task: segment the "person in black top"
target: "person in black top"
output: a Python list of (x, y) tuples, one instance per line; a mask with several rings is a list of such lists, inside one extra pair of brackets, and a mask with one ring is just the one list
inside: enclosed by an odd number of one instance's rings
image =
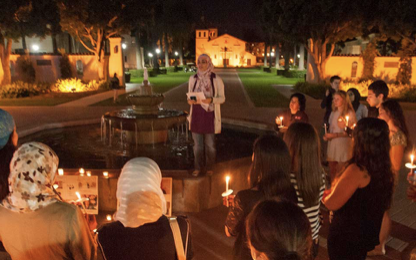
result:
[(379, 244), (379, 233), (384, 213), (390, 206), (393, 191), (394, 179), (391, 162), (389, 154), (390, 146), (388, 125), (382, 120), (374, 118), (362, 118), (354, 129), (354, 145), (352, 158), (347, 162), (346, 167), (337, 178), (331, 189), (331, 194), (322, 200), (324, 204), (329, 210), (335, 211), (330, 225), (328, 239), (328, 252), (330, 260), (357, 260), (366, 259), (367, 252)]
[(257, 139), (254, 144), (253, 153), (253, 162), (250, 171), (248, 180), (251, 188), (244, 190), (238, 192), (236, 196), (230, 195), (233, 200), (230, 206), (225, 225), (225, 232), (227, 236), (237, 236), (234, 246), (234, 259), (247, 260), (252, 260), (250, 250), (246, 242), (245, 220), (253, 208), (259, 201), (270, 198), (277, 198), (286, 199), (295, 203), (297, 202), (296, 192), (290, 180), (291, 158), (287, 146), (281, 138), (275, 135), (266, 135)]
[[(98, 230), (98, 241), (99, 247), (107, 260), (116, 259), (136, 259), (159, 260), (178, 260), (175, 244), (174, 236), (170, 226), (170, 220), (164, 215), (168, 206), (160, 186), (162, 178), (161, 172), (158, 166), (153, 160), (143, 157), (132, 159), (125, 164), (119, 177), (116, 195), (118, 202), (118, 208), (113, 218), (117, 221), (105, 225)], [(185, 254), (187, 260), (193, 257), (191, 246), (190, 227), (186, 217), (177, 217)]]
[(112, 88), (114, 93), (113, 102), (116, 103), (118, 95), (117, 93), (119, 88), (119, 80), (117, 76), (117, 73), (114, 73), (114, 75), (112, 79), (110, 80), (111, 88)]
[(378, 80), (374, 82), (368, 87), (368, 93), (367, 102), (369, 103), (370, 107), (368, 113), (368, 117), (377, 118), (379, 115), (379, 108), (382, 103), (387, 99), (389, 91), (389, 89), (386, 83), (382, 80)]
[(324, 123), (328, 124), (329, 117), (332, 111), (332, 107), (333, 95), (335, 92), (339, 90), (339, 86), (341, 81), (341, 79), (339, 76), (335, 75), (330, 78), (330, 84), (331, 86), (326, 90), (325, 95), (321, 103), (321, 107), (322, 109), (326, 109), (324, 116)]
[[(292, 123), (297, 122), (302, 122), (309, 123), (309, 119), (307, 114), (303, 111), (305, 111), (306, 103), (306, 99), (304, 95), (300, 93), (293, 93), (290, 98), (289, 109), (287, 110), (282, 114), (278, 117), (276, 118), (276, 122), (277, 128), (279, 131), (284, 132)], [(284, 131), (281, 130), (283, 129)]]

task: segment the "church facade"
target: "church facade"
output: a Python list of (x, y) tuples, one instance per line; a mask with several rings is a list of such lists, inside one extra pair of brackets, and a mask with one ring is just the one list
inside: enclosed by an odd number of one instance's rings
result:
[(256, 65), (256, 56), (246, 51), (246, 42), (228, 34), (224, 34), (218, 37), (218, 30), (213, 28), (209, 29), (196, 30), (196, 64), (197, 62), (197, 58), (202, 54), (206, 54), (210, 56), (215, 67), (250, 67)]

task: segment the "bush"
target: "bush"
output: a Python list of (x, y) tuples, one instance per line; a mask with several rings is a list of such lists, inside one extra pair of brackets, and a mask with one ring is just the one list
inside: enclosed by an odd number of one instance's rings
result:
[(140, 78), (138, 77), (143, 77), (144, 71), (144, 69), (138, 69), (134, 70), (130, 70), (129, 72), (131, 73), (131, 77)]
[(277, 70), (277, 75), (279, 75), (283, 76), (287, 78), (302, 78), (304, 79), (306, 74), (306, 70), (287, 70), (289, 71), (283, 70)]
[(66, 54), (64, 49), (60, 49), (59, 52), (60, 52), (62, 56), (60, 60), (59, 67), (60, 65), (61, 78), (64, 79), (70, 78), (72, 77), (72, 73), (71, 64), (68, 55)]
[(17, 66), (18, 74), (19, 74), (22, 81), (25, 82), (30, 83), (34, 83), (36, 79), (36, 73), (31, 61), (29, 55), (23, 55), (18, 58), (16, 64), (17, 62)]
[(322, 99), (325, 94), (326, 89), (329, 87), (327, 84), (314, 84), (306, 82), (299, 82), (295, 84), (294, 89), (298, 91), (299, 92), (303, 93), (316, 99)]
[(64, 93), (79, 92), (94, 91), (98, 90), (101, 85), (106, 83), (106, 81), (99, 81), (93, 80), (86, 84), (84, 83), (79, 79), (75, 78), (70, 78), (72, 79), (66, 79), (58, 80), (52, 89), (53, 92), (60, 92)]
[(101, 90), (111, 90), (111, 86), (110, 81), (100, 81), (99, 84), (98, 89)]
[(34, 96), (41, 94), (48, 93), (50, 90), (50, 85), (46, 83), (42, 83), (36, 84), (28, 83), (21, 81), (17, 81), (13, 83), (8, 85), (2, 86), (0, 89), (0, 97), (3, 98), (20, 98)]

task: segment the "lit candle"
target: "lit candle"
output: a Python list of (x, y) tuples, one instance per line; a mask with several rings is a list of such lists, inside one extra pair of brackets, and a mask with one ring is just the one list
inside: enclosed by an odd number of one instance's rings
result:
[(79, 191), (75, 192), (77, 197), (78, 197), (78, 200), (81, 204), (84, 210), (84, 214), (87, 214), (87, 211), (84, 204), (82, 198), (81, 200), (81, 196), (79, 192), (77, 192)]
[(82, 168), (79, 169), (80, 176), (84, 176), (85, 170)]
[(229, 190), (229, 184), (230, 176), (226, 176), (226, 192), (230, 191)]
[(346, 118), (346, 125), (348, 128), (349, 120), (349, 116), (344, 117)]
[(414, 159), (414, 155), (411, 154), (411, 166), (413, 166)]
[(63, 176), (64, 174), (64, 170), (61, 168), (58, 169), (58, 174), (59, 176)]
[(106, 214), (106, 219), (107, 221), (111, 221), (112, 219), (112, 217), (109, 213), (107, 216)]
[(53, 187), (54, 189), (58, 189), (59, 187), (59, 185), (58, 184), (54, 184)]
[(91, 171), (87, 171), (86, 174), (89, 178), (91, 175)]
[(281, 124), (279, 125), (283, 126), (283, 117), (280, 117), (280, 120)]
[(325, 134), (327, 134), (327, 125), (328, 124), (324, 123)]
[(105, 171), (104, 173), (103, 171), (103, 176), (106, 178), (108, 178), (108, 174), (109, 175), (107, 171)]

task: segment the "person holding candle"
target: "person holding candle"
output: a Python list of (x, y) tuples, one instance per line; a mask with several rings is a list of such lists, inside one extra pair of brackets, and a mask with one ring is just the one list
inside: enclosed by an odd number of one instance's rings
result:
[(337, 172), (340, 171), (345, 162), (350, 159), (352, 150), (352, 144), (351, 139), (345, 131), (344, 132), (345, 127), (350, 127), (357, 122), (354, 110), (346, 92), (341, 90), (334, 93), (333, 110), (329, 118), (329, 131), (324, 135), (323, 140), (328, 141), (327, 150), (327, 158), (330, 172), (329, 173), (330, 181), (333, 181)]
[[(402, 109), (398, 102), (394, 100), (387, 100), (380, 104), (379, 109), (379, 118), (385, 121), (388, 125), (389, 129), (390, 149), (389, 153), (395, 182), (395, 187), (397, 186), (399, 171), (401, 168), (405, 150), (408, 145), (408, 131)], [(369, 253), (370, 256), (375, 255), (385, 255), (385, 244), (390, 234), (391, 225), (391, 221), (388, 210), (386, 211), (383, 220), (380, 233), (380, 243), (373, 251)]]
[(10, 171), (9, 165), (14, 153), (17, 148), (18, 142), (18, 135), (16, 131), (15, 123), (13, 118), (7, 111), (0, 109), (0, 201), (4, 199), (9, 194), (8, 179)]
[[(118, 202), (118, 207), (116, 212), (113, 217), (115, 221), (104, 225), (98, 231), (98, 242), (103, 251), (105, 258), (109, 260), (118, 259), (177, 260), (175, 243), (169, 220), (165, 215), (166, 211), (167, 203), (161, 188), (162, 175), (159, 166), (153, 160), (144, 157), (140, 157), (129, 160), (124, 166), (118, 180), (116, 195)], [(186, 217), (177, 216), (177, 221), (179, 225), (182, 240), (185, 251), (186, 259), (191, 259), (193, 255), (191, 246), (190, 225)]]
[(245, 221), (248, 215), (251, 211), (256, 203), (262, 200), (270, 198), (279, 198), (286, 199), (295, 203), (297, 202), (297, 197), (289, 176), (291, 165), (290, 155), (287, 146), (281, 138), (275, 135), (266, 135), (257, 139), (254, 144), (253, 153), (253, 160), (249, 174), (248, 179), (251, 188), (246, 190), (239, 191), (235, 197), (232, 194), (233, 200), (229, 205), (229, 211), (225, 225), (225, 232), (227, 236), (237, 236), (234, 246), (234, 259), (252, 259), (249, 247), (246, 243)]
[(252, 259), (273, 260), (279, 259), (282, 260), (312, 260), (310, 251), (312, 242), (310, 223), (304, 212), (293, 203), (283, 200), (271, 200), (262, 201), (256, 205), (249, 215), (246, 221), (246, 230), (248, 242), (251, 251)]
[(34, 142), (24, 144), (15, 152), (10, 165), (9, 187), (11, 193), (0, 203), (0, 238), (6, 250), (14, 260), (47, 259), (97, 259), (97, 245), (93, 239), (85, 219), (78, 206), (63, 202), (53, 188), (58, 167), (58, 158), (54, 151), (45, 144)]
[(213, 72), (214, 67), (210, 58), (207, 54), (203, 54), (198, 57), (198, 69), (197, 74), (190, 77), (188, 85), (188, 92), (203, 92), (206, 99), (200, 100), (187, 99), (190, 106), (190, 111), (188, 119), (189, 123), (189, 128), (192, 133), (194, 144), (194, 165), (195, 169), (192, 173), (193, 176), (198, 176), (205, 167), (208, 175), (212, 175), (216, 159), (215, 134), (221, 133), (221, 114), (220, 105), (225, 102), (224, 85), (222, 79)]
[(290, 179), (296, 191), (298, 199), (297, 205), (302, 208), (308, 217), (311, 224), (313, 245), (312, 250), (313, 258), (318, 254), (319, 242), (319, 230), (321, 226), (320, 205), (325, 189), (325, 178), (324, 171), (321, 165), (320, 152), (320, 143), (318, 135), (314, 127), (307, 123), (298, 122), (291, 125), (284, 136), (284, 140), (289, 149), (292, 163)]
[(306, 99), (304, 95), (300, 93), (293, 93), (290, 98), (289, 109), (284, 112), (281, 116), (276, 118), (276, 124), (278, 128), (279, 131), (283, 127), (287, 127), (283, 129), (285, 129), (295, 122), (303, 122), (308, 123), (309, 121), (308, 115), (303, 111), (305, 111), (306, 103)]
[(386, 123), (382, 120), (374, 118), (364, 118), (359, 121), (353, 133), (354, 144), (352, 157), (347, 163), (344, 170), (337, 177), (332, 187), (330, 195), (324, 198), (323, 202), (326, 207), (334, 212), (333, 218), (330, 224), (327, 246), (330, 260), (351, 259), (355, 260), (366, 259), (367, 252), (379, 244), (379, 232), (384, 213), (390, 206), (394, 181), (389, 152), (390, 145), (389, 138), (389, 129)]

